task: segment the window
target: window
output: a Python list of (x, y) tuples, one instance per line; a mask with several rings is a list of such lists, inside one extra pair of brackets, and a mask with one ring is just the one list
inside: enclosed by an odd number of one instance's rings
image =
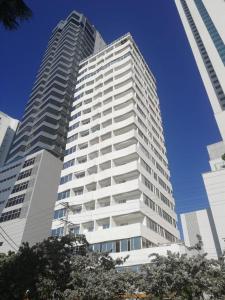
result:
[[(75, 110), (82, 106), (82, 102), (78, 103), (78, 104), (74, 106), (73, 110)], [(83, 88), (83, 87), (82, 86), (82, 88)]]
[(89, 108), (85, 110), (84, 109), (83, 114), (87, 114), (91, 112), (91, 108)]
[(30, 176), (31, 175), (32, 169), (27, 170), (25, 171), (20, 173), (17, 180), (19, 180)]
[(145, 185), (150, 191), (154, 192), (154, 186), (146, 177), (142, 176), (143, 180), (143, 181)]
[[(97, 243), (92, 245), (92, 247), (93, 251), (98, 252), (118, 252), (129, 251), (134, 250), (141, 249), (141, 237), (132, 237), (132, 238), (120, 240), (111, 241), (107, 242)], [(148, 241), (150, 243), (148, 244), (154, 245), (154, 244)]]
[(74, 165), (75, 161), (75, 159), (71, 159), (73, 160), (70, 160), (64, 163), (63, 165), (63, 169), (69, 168), (70, 167)]
[(105, 95), (111, 92), (112, 90), (113, 92), (113, 87), (111, 87), (109, 88), (104, 91), (104, 95)]
[(77, 113), (72, 116), (71, 115), (71, 120), (74, 120), (80, 116), (81, 116), (81, 112), (79, 112)]
[(80, 136), (83, 137), (87, 136), (88, 134), (89, 136), (89, 130), (85, 130), (85, 131), (80, 132)]
[(80, 164), (87, 162), (87, 158), (88, 157), (85, 156), (77, 158), (77, 162)]
[(87, 95), (92, 93), (93, 91), (93, 89), (88, 89), (90, 90), (87, 90), (85, 94)]
[(61, 185), (67, 182), (71, 181), (73, 176), (72, 173), (67, 175), (66, 175), (62, 177), (61, 177), (60, 181), (60, 185)]
[(79, 122), (78, 122), (74, 124), (69, 127), (69, 131), (70, 131), (79, 127)]
[(66, 210), (67, 209), (64, 208), (56, 210), (54, 212), (54, 219), (59, 219), (65, 216)]
[(88, 143), (84, 143), (79, 145), (79, 150), (80, 150), (84, 149), (88, 147)]
[(147, 218), (147, 227), (156, 232), (158, 232), (158, 225), (157, 227), (158, 224), (151, 219), (149, 218)]
[(21, 208), (19, 209), (12, 210), (4, 213), (3, 212), (0, 218), (0, 223), (2, 222), (6, 222), (6, 221), (14, 219), (19, 218), (21, 212)]
[(149, 197), (144, 194), (143, 196), (144, 198), (144, 203), (148, 206), (153, 210), (155, 211), (156, 206), (154, 201), (152, 201)]
[(83, 193), (83, 188), (79, 188), (74, 190), (74, 195), (76, 196), (84, 194)]
[(128, 202), (125, 200), (127, 199), (121, 199), (123, 200), (118, 200), (118, 203), (121, 204)]
[(75, 134), (67, 138), (67, 143), (70, 143), (76, 140), (77, 140), (78, 136), (78, 133)]
[(155, 244), (146, 239), (142, 237), (142, 248), (148, 248), (156, 246)]
[(100, 130), (100, 125), (99, 124), (93, 127), (91, 128), (93, 129), (91, 129), (93, 133)]
[(80, 226), (78, 225), (73, 226), (75, 227), (70, 228), (69, 232), (70, 234), (74, 234), (75, 235), (80, 233)]
[(104, 229), (108, 229), (110, 227), (109, 223), (106, 223), (102, 225), (103, 230)]
[(65, 150), (65, 156), (66, 156), (75, 152), (76, 150), (76, 146), (74, 146), (70, 148)]
[(123, 251), (128, 251), (128, 239), (123, 239), (125, 240), (121, 240), (120, 245), (120, 249), (121, 253)]
[(85, 125), (90, 123), (90, 118), (88, 119), (86, 119), (82, 121), (82, 125)]
[(84, 104), (87, 104), (92, 102), (92, 99), (90, 98), (85, 100), (84, 99)]
[(70, 197), (70, 190), (68, 190), (58, 193), (57, 201), (58, 200), (60, 200)]
[(34, 164), (35, 160), (35, 158), (31, 158), (33, 159), (30, 159), (26, 161), (25, 162), (23, 166), (23, 168), (27, 167)]
[(99, 251), (104, 252), (115, 252), (115, 242), (106, 242), (98, 244), (100, 246), (99, 249), (100, 247)]
[(25, 194), (24, 194), (8, 199), (6, 206), (6, 207), (10, 207), (24, 202)]
[(112, 113), (112, 108), (110, 108), (108, 109), (104, 111), (103, 112), (104, 117), (105, 116), (111, 113)]
[(79, 173), (75, 173), (75, 175), (76, 179), (77, 179), (85, 177), (85, 172), (81, 172)]
[(177, 238), (176, 240), (176, 236), (175, 238), (171, 233), (166, 230), (165, 231), (165, 238), (171, 242), (173, 243), (176, 242)]
[(11, 194), (18, 192), (22, 190), (27, 189), (29, 181), (25, 181), (27, 182), (24, 182), (20, 184), (15, 185), (13, 189)]
[(141, 248), (141, 238), (139, 237), (134, 237), (130, 239), (131, 245), (131, 250), (136, 250)]
[(64, 228), (65, 227), (58, 227), (60, 228), (52, 229), (52, 234), (50, 234), (54, 237), (56, 237), (59, 236), (57, 237), (63, 236)]

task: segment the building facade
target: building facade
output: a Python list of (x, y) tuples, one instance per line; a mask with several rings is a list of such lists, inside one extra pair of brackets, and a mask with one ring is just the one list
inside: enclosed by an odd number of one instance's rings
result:
[[(221, 142), (208, 146), (208, 150), (209, 154), (211, 171), (203, 174), (203, 178), (207, 194), (212, 215), (216, 230), (215, 234), (219, 239), (220, 248), (223, 252), (225, 248), (225, 176), (224, 161), (221, 156), (225, 153), (225, 148), (224, 144), (225, 138), (225, 53), (225, 29), (224, 25), (225, 3), (223, 0), (195, 0), (191, 1), (185, 0), (175, 0), (176, 5), (186, 33), (201, 76), (211, 104), (215, 118), (217, 124), (222, 138)], [(198, 226), (204, 226), (205, 222), (200, 222)], [(211, 238), (212, 244), (213, 249), (213, 241)]]
[(31, 245), (41, 241), (50, 235), (51, 223), (57, 191), (58, 183), (62, 165), (61, 161), (46, 150), (41, 151), (28, 155), (14, 163), (7, 164), (0, 171), (0, 252), (17, 251), (22, 242), (27, 242)]
[(29, 100), (22, 120), (10, 150), (7, 161), (0, 171), (0, 252), (6, 252), (10, 250), (16, 251), (22, 242), (28, 241), (31, 245), (42, 240), (50, 235), (53, 214), (62, 164), (62, 160), (65, 148), (70, 115), (72, 107), (74, 90), (80, 61), (91, 54), (100, 50), (105, 44), (100, 35), (83, 15), (73, 11), (65, 21), (61, 21), (53, 31), (50, 39)]
[(18, 126), (19, 122), (18, 120), (14, 119), (2, 112), (0, 112), (0, 168), (4, 164), (7, 158), (8, 153), (11, 145)]
[(207, 258), (212, 259), (210, 258), (217, 259), (222, 254), (217, 234), (215, 227), (214, 220), (212, 216), (212, 212), (208, 209), (202, 209), (204, 210), (195, 211), (187, 213), (181, 214), (181, 220), (184, 237), (184, 241), (186, 246), (191, 247), (195, 246), (198, 241), (197, 235), (201, 236), (203, 244), (202, 253), (207, 253)]
[(214, 221), (217, 234), (218, 235), (221, 252), (225, 251), (225, 161), (220, 158), (225, 152), (225, 142), (223, 141), (218, 143), (208, 146), (208, 150), (210, 161), (211, 171), (203, 174), (203, 178), (206, 190), (208, 197), (210, 207)]
[(74, 88), (77, 76), (79, 62), (83, 59), (91, 54), (100, 47), (104, 45), (100, 35), (88, 21), (85, 16), (74, 11), (68, 17), (65, 21), (61, 21), (53, 31), (51, 36), (35, 82), (20, 125), (9, 154), (9, 160), (10, 162), (25, 155), (44, 149), (52, 153), (53, 155), (62, 159), (65, 147), (69, 119), (73, 98)]
[(57, 236), (69, 233), (78, 234), (85, 234), (94, 251), (110, 251), (114, 253), (124, 253), (138, 250), (141, 256), (141, 249), (152, 247), (159, 245), (176, 243), (179, 239), (175, 209), (175, 203), (173, 197), (163, 132), (162, 123), (155, 79), (144, 60), (131, 35), (127, 34), (109, 45), (97, 54), (81, 62), (78, 77), (70, 121), (64, 160), (52, 227), (52, 235)]
[(223, 0), (192, 0), (194, 1), (186, 0), (175, 0), (176, 5), (180, 16), (194, 56), (197, 65), (206, 90), (214, 113), (217, 124), (223, 140), (225, 140), (225, 29), (224, 25), (225, 3)]

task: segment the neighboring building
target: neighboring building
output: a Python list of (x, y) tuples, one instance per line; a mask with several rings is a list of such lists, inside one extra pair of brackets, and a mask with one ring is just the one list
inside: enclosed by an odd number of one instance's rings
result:
[(90, 55), (104, 45), (99, 33), (98, 34), (93, 26), (88, 21), (85, 16), (74, 11), (68, 17), (65, 21), (61, 21), (53, 31), (51, 36), (35, 82), (20, 125), (12, 146), (9, 157), (9, 161), (12, 161), (23, 156), (43, 149), (47, 150), (62, 160), (65, 147), (70, 112), (73, 100), (74, 87), (76, 82), (79, 62)]
[[(203, 178), (210, 206), (216, 229), (216, 235), (218, 235), (221, 251), (225, 250), (225, 163), (221, 157), (225, 152), (225, 93), (225, 28), (224, 24), (225, 8), (225, 1), (221, 0), (175, 0), (177, 7), (179, 13), (193, 53), (201, 76), (211, 104), (220, 133), (222, 137), (222, 142), (208, 146), (210, 160), (211, 172), (203, 174)], [(204, 222), (198, 225), (204, 225)]]
[(28, 242), (32, 245), (43, 240), (50, 235), (51, 223), (55, 202), (57, 195), (57, 189), (62, 163), (60, 160), (45, 150), (43, 150), (27, 156), (19, 160), (15, 163), (6, 164), (0, 171), (0, 252), (6, 252), (10, 250), (16, 251), (22, 242)]
[(217, 123), (223, 140), (225, 140), (225, 59), (225, 28), (224, 24), (225, 6), (225, 1), (221, 0), (175, 0), (176, 5), (186, 33), (201, 76), (211, 104), (215, 117)]
[(211, 210), (219, 240), (220, 245), (222, 252), (225, 251), (225, 161), (222, 160), (221, 157), (225, 152), (225, 142), (222, 142), (208, 146), (208, 150), (210, 159), (211, 172), (205, 173), (203, 174), (203, 178), (206, 190), (208, 197)]
[[(69, 120), (73, 102), (73, 97), (80, 61), (105, 46), (104, 42), (99, 34), (83, 15), (73, 11), (66, 20), (59, 23), (53, 31), (35, 83), (22, 120), (9, 153), (7, 162), (0, 170), (0, 242), (3, 242), (0, 252), (5, 252), (9, 250), (16, 250), (21, 243), (27, 241), (31, 244), (38, 242), (49, 236), (50, 232), (57, 191), (68, 129)], [(31, 161), (32, 167), (27, 163)]]
[(136, 264), (141, 263), (142, 249), (146, 260), (148, 251), (142, 248), (155, 247), (159, 245), (176, 243), (179, 239), (175, 209), (175, 203), (173, 197), (163, 132), (162, 123), (155, 79), (148, 67), (130, 34), (127, 34), (109, 45), (97, 54), (81, 62), (74, 98), (63, 166), (52, 227), (52, 235), (63, 235), (69, 233), (86, 235), (88, 241), (95, 251), (111, 251), (119, 254), (129, 252)]
[(216, 232), (215, 227), (214, 221), (210, 209), (205, 209), (201, 210), (187, 213), (181, 214), (181, 220), (184, 237), (185, 246), (192, 247), (198, 242), (197, 235), (201, 236), (203, 244), (202, 253), (208, 253), (207, 258), (212, 258), (216, 259), (222, 254), (219, 243), (218, 237)]
[(11, 145), (18, 126), (19, 122), (18, 120), (14, 119), (2, 112), (0, 112), (0, 167), (3, 165), (6, 160), (9, 150)]

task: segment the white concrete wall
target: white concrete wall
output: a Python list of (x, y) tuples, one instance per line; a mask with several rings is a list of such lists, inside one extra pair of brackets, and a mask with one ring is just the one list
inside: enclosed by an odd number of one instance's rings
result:
[(195, 253), (193, 251), (189, 251), (183, 244), (171, 244), (169, 245), (159, 245), (158, 247), (154, 247), (137, 250), (130, 251), (117, 253), (112, 253), (110, 254), (114, 259), (119, 258), (124, 258), (128, 256), (128, 258), (122, 266), (126, 267), (142, 265), (147, 264), (149, 264), (154, 257), (148, 257), (152, 254), (156, 253), (163, 256), (167, 256), (168, 251), (172, 252), (173, 253), (179, 253), (180, 255), (184, 254), (191, 255)]
[(185, 244), (189, 247), (193, 247), (197, 242), (197, 235), (201, 236), (203, 244), (202, 252), (207, 253), (207, 258), (213, 258), (217, 259), (221, 252), (218, 248), (218, 242), (216, 234), (214, 230), (214, 225), (210, 215), (206, 209), (203, 210), (195, 211), (189, 213), (181, 214), (181, 218), (182, 228), (184, 236), (184, 240)]
[(225, 250), (225, 169), (221, 169), (213, 172), (205, 173), (203, 174), (203, 178), (207, 194), (214, 221), (218, 236), (222, 252), (223, 251)]
[(51, 235), (51, 226), (54, 208), (57, 197), (57, 189), (59, 181), (62, 166), (62, 162), (57, 158), (45, 150), (43, 150), (41, 155), (36, 175), (35, 180), (31, 189), (31, 198), (28, 209), (25, 227), (23, 233), (22, 242), (29, 242), (30, 246), (45, 239)]

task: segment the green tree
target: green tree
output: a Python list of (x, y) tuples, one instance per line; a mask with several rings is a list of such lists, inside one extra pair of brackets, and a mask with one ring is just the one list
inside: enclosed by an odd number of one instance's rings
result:
[(31, 247), (27, 243), (22, 245), (17, 253), (10, 253), (7, 255), (0, 256), (0, 289), (2, 299), (7, 300), (22, 299), (26, 291), (29, 290), (32, 299), (52, 299), (54, 293), (62, 296), (70, 279), (71, 267), (71, 257), (76, 255), (80, 256), (84, 255), (85, 256), (88, 250), (88, 244), (86, 240), (83, 236), (78, 237), (64, 236), (66, 237), (57, 238), (51, 237), (46, 240)]
[(22, 21), (30, 19), (32, 16), (32, 12), (30, 8), (25, 4), (23, 0), (0, 0), (0, 21), (6, 29), (11, 30), (17, 29)]
[(161, 256), (157, 254), (154, 254), (150, 264), (143, 267), (143, 275), (141, 287), (144, 291), (155, 296), (159, 299), (193, 300), (206, 299), (206, 294), (208, 298), (217, 300), (224, 299), (225, 295), (224, 283), (225, 285), (224, 259), (220, 262), (216, 260), (209, 260), (206, 258), (206, 254), (198, 254), (190, 257), (185, 254), (175, 254), (168, 251), (167, 256)]
[(27, 244), (23, 244), (17, 253), (10, 253), (7, 255), (0, 255), (0, 283), (1, 299), (7, 300), (22, 299), (28, 294), (31, 299), (42, 299), (51, 300), (55, 299), (59, 300), (63, 299), (96, 300), (110, 300), (117, 299), (119, 294), (123, 294), (133, 292), (137, 289), (135, 284), (139, 282), (138, 274), (129, 272), (118, 272), (115, 267), (125, 261), (121, 259), (112, 259), (108, 253), (96, 253), (91, 251), (87, 242), (84, 236), (66, 236), (58, 238), (52, 236), (46, 240), (31, 247)]
[(0, 298), (6, 300), (26, 299), (39, 300), (61, 300), (65, 299), (72, 300), (117, 300), (120, 295), (133, 294), (143, 292), (149, 295), (149, 299), (160, 300), (168, 299), (185, 300), (225, 300), (225, 254), (218, 260), (208, 260), (205, 254), (201, 254), (201, 238), (193, 249), (198, 252), (195, 256), (181, 255), (168, 252), (167, 256), (161, 256), (157, 254), (152, 255), (149, 264), (144, 266), (141, 272), (137, 273), (125, 271), (119, 272), (116, 267), (124, 263), (124, 259), (114, 259), (107, 253), (98, 253), (92, 252), (84, 236), (66, 236), (62, 237), (51, 237), (31, 247), (24, 243), (17, 253), (0, 254)]
[(81, 257), (77, 256), (73, 257), (72, 262), (72, 267), (71, 280), (68, 285), (68, 289), (64, 292), (65, 299), (72, 300), (78, 299), (81, 300), (109, 300), (118, 299), (119, 294), (134, 293), (137, 289), (136, 285), (138, 282), (139, 274), (132, 272), (118, 272), (115, 267), (119, 264), (123, 263), (123, 260), (113, 260), (108, 253), (95, 253), (91, 252), (85, 257)]

